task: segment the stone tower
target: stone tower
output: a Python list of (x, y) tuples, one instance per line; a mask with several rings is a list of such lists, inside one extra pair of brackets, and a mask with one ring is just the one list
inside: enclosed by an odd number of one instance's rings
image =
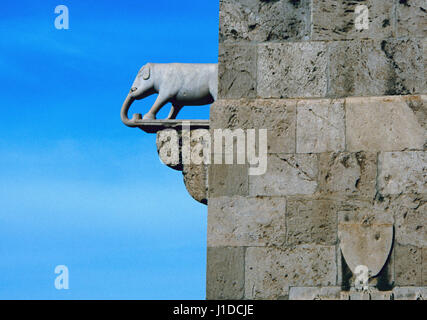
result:
[[(207, 299), (414, 299), (427, 297), (427, 206), (426, 61), (427, 9), (425, 0), (220, 0), (219, 99), (211, 108), (210, 129), (268, 129), (268, 168), (264, 175), (248, 175), (249, 164), (211, 164), (208, 169), (208, 220)], [(364, 275), (360, 265), (369, 267), (364, 290), (355, 290), (356, 283)]]

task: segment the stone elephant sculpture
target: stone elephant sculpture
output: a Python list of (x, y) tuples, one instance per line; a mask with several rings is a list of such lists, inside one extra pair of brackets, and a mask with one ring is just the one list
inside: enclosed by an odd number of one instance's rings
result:
[(133, 127), (137, 126), (135, 120), (141, 119), (141, 114), (134, 114), (131, 121), (128, 117), (128, 111), (134, 101), (143, 99), (153, 94), (158, 94), (156, 101), (149, 111), (143, 118), (145, 120), (154, 120), (159, 110), (167, 103), (172, 103), (172, 107), (167, 119), (175, 119), (178, 113), (183, 106), (198, 106), (212, 103), (217, 100), (218, 80), (218, 64), (183, 64), (179, 63), (163, 64), (148, 63), (141, 68), (122, 107), (121, 114), (122, 121), (127, 125)]

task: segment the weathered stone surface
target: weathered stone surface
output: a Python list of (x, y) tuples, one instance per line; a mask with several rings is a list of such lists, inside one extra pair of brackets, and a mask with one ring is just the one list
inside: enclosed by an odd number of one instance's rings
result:
[(241, 100), (219, 100), (212, 106), (210, 118), (211, 120), (211, 129), (223, 128), (235, 129), (239, 128), (244, 129), (267, 129), (267, 151), (270, 153), (295, 153), (295, 147), (296, 108), (296, 100), (278, 100), (274, 99), (268, 100)]
[(297, 103), (297, 153), (317, 153), (331, 151), (343, 151), (345, 148), (345, 121), (344, 100), (336, 100), (323, 99), (319, 100), (302, 100)]
[(242, 299), (244, 294), (244, 272), (245, 248), (241, 247), (235, 247), (215, 248), (207, 247), (207, 281), (206, 285), (207, 289), (207, 299), (225, 299), (229, 300), (234, 299)]
[(404, 96), (403, 98), (406, 103), (413, 112), (421, 127), (423, 128), (424, 132), (424, 151), (426, 151), (427, 149), (427, 95), (422, 95), (418, 96)]
[(185, 185), (190, 195), (197, 201), (206, 205), (208, 201), (207, 170), (207, 165), (196, 165), (183, 165), (183, 177)]
[(383, 197), (383, 202), (377, 205), (387, 212), (394, 215), (395, 219), (395, 241), (403, 245), (410, 245), (421, 248), (422, 247), (427, 247), (427, 233), (426, 229), (427, 223), (427, 195), (406, 195), (404, 194), (400, 195)]
[(327, 90), (327, 72), (328, 58), (326, 44), (321, 42), (299, 42), (295, 43), (267, 44), (259, 46), (258, 55), (258, 85), (257, 92), (259, 97), (266, 98), (325, 97)]
[(317, 287), (291, 287), (289, 293), (289, 300), (341, 300), (341, 287), (321, 287), (323, 288)]
[(256, 247), (247, 249), (246, 255), (245, 272), (246, 276), (245, 287), (245, 297), (248, 299), (275, 299), (288, 296), (290, 286), (332, 286), (336, 284), (336, 273), (335, 248), (332, 246), (304, 246), (295, 248), (277, 249)]
[(425, 83), (421, 41), (408, 39), (390, 39), (381, 41), (375, 40), (336, 41), (329, 44), (329, 66), (330, 82), (328, 96), (333, 97), (362, 96), (405, 95), (425, 92), (426, 87)]
[(286, 206), (286, 198), (248, 198), (238, 197), (224, 197), (211, 199), (209, 207), (208, 220), (208, 246), (280, 246), (284, 244), (286, 240), (286, 222), (285, 218)]
[[(393, 28), (395, 23), (394, 12), (394, 5), (393, 1), (387, 0), (370, 0), (348, 1), (317, 0), (313, 2), (313, 29), (312, 40), (319, 40), (365, 39), (367, 38), (376, 39), (382, 39), (394, 36)], [(358, 5), (367, 5), (369, 12), (369, 25), (368, 29), (357, 30), (355, 22), (357, 16), (355, 10)]]
[(267, 172), (263, 175), (249, 177), (249, 194), (252, 196), (276, 196), (295, 195), (314, 194), (317, 188), (318, 164), (317, 155), (303, 155), (273, 154), (268, 156), (268, 165)]
[(427, 152), (423, 151), (412, 151), (410, 152), (384, 152), (379, 154), (379, 165), (378, 184), (379, 190), (382, 195), (405, 193), (427, 193)]
[(364, 210), (355, 212), (338, 212), (338, 235), (340, 242), (340, 247), (346, 262), (354, 275), (358, 266), (367, 266), (370, 272), (370, 277), (376, 276), (381, 270), (386, 262), (392, 247), (393, 237), (393, 224), (394, 220), (392, 215), (379, 211)]
[(290, 245), (311, 244), (332, 245), (337, 243), (337, 206), (336, 202), (329, 200), (301, 200), (289, 200), (287, 210), (287, 219), (286, 223), (288, 231), (288, 236), (287, 243)]
[(356, 195), (366, 197), (374, 197), (376, 192), (377, 158), (376, 153), (370, 152), (364, 152), (352, 153), (345, 152), (341, 153), (322, 153), (319, 157), (320, 169), (319, 182), (321, 195), (337, 194), (348, 195)]
[(406, 36), (415, 37), (427, 37), (427, 24), (426, 19), (427, 5), (425, 0), (401, 0), (397, 2), (397, 6), (396, 10), (397, 16), (397, 36), (400, 37)]
[(392, 290), (394, 291), (393, 292), (394, 300), (426, 300), (427, 296), (427, 287), (397, 287)]
[(162, 163), (175, 170), (179, 171), (183, 171), (181, 152), (181, 134), (179, 131), (172, 129), (166, 129), (157, 132), (156, 139), (157, 152)]
[(257, 48), (255, 45), (247, 44), (220, 44), (219, 47), (219, 71), (218, 69), (219, 77), (218, 97), (224, 99), (237, 98), (255, 98), (257, 85), (256, 81), (257, 71)]
[[(425, 73), (426, 72), (427, 68), (427, 38), (425, 38), (422, 40), (423, 52), (424, 69)], [(424, 91), (423, 93), (425, 93)]]
[(423, 60), (423, 47), (420, 39), (396, 39), (392, 40), (385, 40), (380, 43), (380, 47), (389, 62), (388, 88), (385, 94), (395, 95), (400, 94), (404, 95), (418, 93), (425, 93), (427, 88)]
[(395, 246), (395, 280), (397, 286), (418, 286), (422, 285), (422, 249), (412, 246), (404, 246), (397, 244)]
[[(236, 246), (247, 248), (244, 292), (247, 299), (304, 298), (332, 298), (341, 293), (349, 299), (392, 299), (390, 291), (372, 290), (391, 290), (392, 285), (426, 285), (424, 250), (427, 246), (426, 219), (427, 169), (425, 152), (427, 148), (427, 116), (425, 96), (413, 96), (426, 92), (425, 72), (426, 56), (425, 35), (415, 12), (411, 13), (415, 20), (405, 22), (399, 8), (412, 11), (414, 1), (361, 0), (353, 1), (298, 1), (222, 0), (220, 62), (220, 97), (233, 100), (219, 100), (211, 109), (211, 128), (249, 129), (268, 128), (268, 171), (264, 176), (248, 176), (247, 166), (237, 175), (234, 168), (219, 170), (214, 182), (214, 190), (210, 199), (208, 241), (210, 247)], [(338, 288), (320, 286), (335, 286), (339, 283), (345, 291), (355, 284), (346, 262), (339, 268), (337, 237), (338, 222), (348, 229), (348, 241), (371, 259), (381, 272), (369, 281), (370, 293), (363, 294), (352, 291), (340, 293)], [(324, 42), (296, 43), (291, 41), (311, 40), (301, 33), (303, 23), (308, 22), (305, 30), (309, 30), (310, 14), (303, 20), (294, 22), (301, 17), (292, 10), (280, 11), (291, 2), (314, 7), (312, 14), (314, 40)], [(369, 31), (356, 31), (354, 27), (354, 6), (367, 3), (370, 13)], [(371, 221), (372, 216), (394, 217), (394, 242), (396, 250), (387, 256), (388, 243), (392, 236), (392, 221)], [(349, 96), (380, 96), (376, 98), (349, 98), (342, 108), (342, 100), (321, 100), (271, 99), (276, 98), (345, 98)], [(417, 289), (397, 289), (398, 296), (415, 298)], [(349, 215), (349, 221), (337, 221), (338, 212)], [(406, 249), (413, 247), (422, 250), (421, 258)], [(359, 253), (351, 254), (353, 260), (359, 259)], [(324, 253), (316, 246), (327, 246)], [(376, 246), (384, 237), (386, 244)], [(396, 6), (399, 22), (395, 21)]]
[[(166, 129), (157, 132), (156, 143), (160, 160), (166, 165), (178, 171), (182, 171), (184, 183), (190, 195), (197, 201), (204, 204), (207, 204), (207, 188), (207, 165), (204, 165), (202, 161), (200, 165), (196, 164), (192, 161), (188, 164), (183, 164), (182, 146), (184, 139), (191, 147), (190, 154), (192, 150), (200, 150), (195, 148), (196, 144), (205, 145), (209, 145), (211, 141), (206, 141), (202, 138), (207, 136), (204, 135), (210, 132), (206, 129), (201, 129), (191, 130), (189, 135), (183, 138), (182, 131), (178, 131), (173, 129)], [(210, 154), (210, 148), (207, 148)], [(195, 138), (199, 136), (199, 140)], [(193, 155), (191, 153), (190, 160)]]
[(253, 41), (259, 42), (270, 41), (275, 41), (300, 40), (307, 39), (310, 33), (310, 23), (311, 17), (310, 0), (300, 0), (296, 1), (290, 0), (264, 1), (254, 0), (220, 0), (220, 42)]
[(423, 286), (427, 286), (427, 247), (423, 247), (425, 248), (422, 248), (422, 284)]
[(209, 183), (209, 198), (225, 196), (241, 195), (243, 196), (248, 195), (248, 165), (232, 164), (211, 164), (208, 169), (209, 173), (208, 179)]
[(346, 123), (347, 147), (349, 151), (358, 151), (362, 150), (379, 151), (398, 151), (410, 149), (416, 149), (423, 150), (424, 145), (427, 141), (427, 135), (425, 119), (427, 110), (426, 104), (422, 101), (421, 97), (400, 97), (376, 97), (350, 98), (346, 99)]

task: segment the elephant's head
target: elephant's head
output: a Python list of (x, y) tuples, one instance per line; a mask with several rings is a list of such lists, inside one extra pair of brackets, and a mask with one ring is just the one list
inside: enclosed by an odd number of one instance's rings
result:
[(140, 100), (145, 98), (155, 93), (154, 82), (152, 75), (152, 67), (150, 64), (146, 64), (138, 73), (133, 84), (129, 93), (122, 107), (121, 114), (122, 121), (127, 125), (132, 127), (136, 126), (134, 121), (141, 118), (141, 114), (134, 114), (132, 120), (129, 120), (128, 115), (128, 111), (130, 107), (135, 100)]

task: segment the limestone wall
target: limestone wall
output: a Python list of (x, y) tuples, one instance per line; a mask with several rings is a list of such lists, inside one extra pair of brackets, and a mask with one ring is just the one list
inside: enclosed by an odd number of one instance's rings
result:
[[(415, 298), (427, 290), (427, 159), (426, 82), (425, 75), (427, 22), (425, 0), (377, 0), (355, 1), (307, 0), (221, 0), (220, 4), (219, 99), (211, 108), (211, 129), (268, 129), (268, 167), (265, 175), (253, 176), (248, 175), (249, 164), (211, 164), (208, 171), (208, 232), (207, 299), (263, 299), (360, 298), (353, 290), (355, 277), (341, 253), (339, 231), (341, 217), (356, 221), (366, 212), (382, 223), (378, 217), (385, 216), (394, 224), (393, 244), (384, 268), (368, 283), (374, 289), (369, 298)], [(365, 4), (369, 10), (369, 29), (355, 30), (356, 5)]]

